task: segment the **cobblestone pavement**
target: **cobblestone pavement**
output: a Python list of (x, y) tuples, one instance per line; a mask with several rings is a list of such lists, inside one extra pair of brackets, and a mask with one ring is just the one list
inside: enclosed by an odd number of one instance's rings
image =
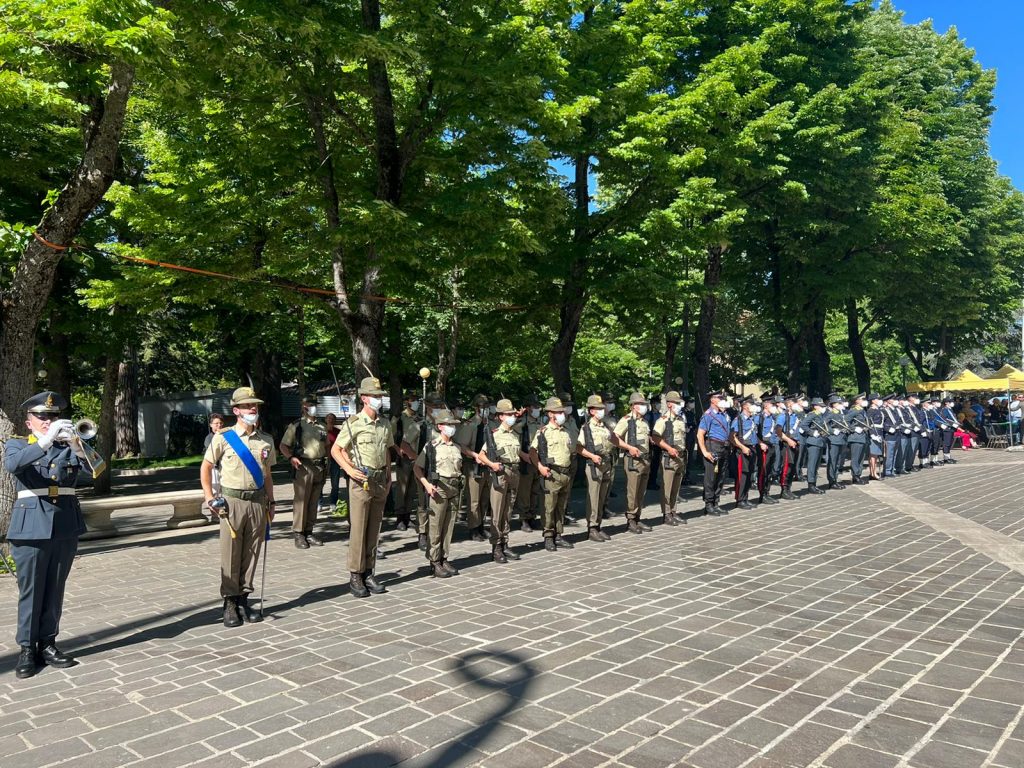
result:
[[(175, 537), (85, 542), (69, 583), (62, 642), (82, 663), (69, 670), (46, 669), (28, 681), (13, 678), (15, 591), (11, 578), (0, 578), (0, 631), (10, 644), (0, 662), (0, 759), (8, 766), (244, 766), (574, 766), (816, 767), (1021, 768), (1024, 760), (1024, 454), (981, 451), (957, 455), (959, 464), (719, 518), (691, 517), (686, 525), (636, 536), (621, 532), (623, 517), (612, 519), (613, 540), (546, 554), (536, 533), (512, 535), (523, 560), (502, 566), (490, 562), (486, 545), (460, 539), (453, 554), (462, 574), (446, 581), (428, 578), (413, 533), (388, 530), (380, 573), (389, 593), (357, 601), (347, 594), (343, 536), (332, 526), (325, 547), (296, 551), (280, 525), (269, 549), (266, 622), (227, 630), (218, 621), (216, 538), (204, 529)], [(650, 492), (646, 517), (655, 522), (657, 493)], [(690, 489), (685, 509), (698, 509), (697, 493)]]

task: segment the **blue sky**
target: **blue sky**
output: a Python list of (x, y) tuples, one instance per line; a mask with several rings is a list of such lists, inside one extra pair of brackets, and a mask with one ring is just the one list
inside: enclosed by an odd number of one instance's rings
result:
[(997, 69), (996, 99), (990, 139), (992, 156), (998, 161), (1000, 173), (1010, 177), (1018, 189), (1024, 189), (1024, 82), (1024, 0), (893, 0), (893, 4), (905, 13), (906, 23), (916, 23), (931, 18), (937, 31), (942, 32), (955, 25), (961, 38), (976, 51), (976, 59), (987, 69)]

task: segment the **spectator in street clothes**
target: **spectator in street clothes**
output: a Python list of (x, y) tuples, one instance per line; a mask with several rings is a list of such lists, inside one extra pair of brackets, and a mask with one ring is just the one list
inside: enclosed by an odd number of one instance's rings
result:
[(204, 443), (204, 451), (209, 448), (209, 446), (213, 438), (224, 426), (224, 416), (220, 413), (211, 413), (209, 417), (209, 432), (206, 437)]

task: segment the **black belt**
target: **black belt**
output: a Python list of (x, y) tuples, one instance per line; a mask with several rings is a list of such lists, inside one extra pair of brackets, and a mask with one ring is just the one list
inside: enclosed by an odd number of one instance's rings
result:
[(557, 471), (561, 474), (568, 474), (570, 470), (570, 466), (550, 465), (548, 468), (553, 471)]
[(222, 487), (221, 490), (222, 495), (233, 498), (245, 501), (255, 501), (261, 503), (265, 500), (266, 494), (265, 489), (246, 490), (227, 488)]
[(307, 462), (323, 466), (327, 464), (328, 458), (326, 457), (316, 458), (298, 457), (302, 463)]
[(723, 446), (726, 444), (726, 441), (713, 438), (709, 438), (709, 442), (712, 443), (716, 443)]

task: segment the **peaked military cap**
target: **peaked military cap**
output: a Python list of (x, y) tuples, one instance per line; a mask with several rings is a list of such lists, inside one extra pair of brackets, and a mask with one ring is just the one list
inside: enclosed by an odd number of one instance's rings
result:
[(776, 405), (783, 404), (785, 400), (782, 395), (775, 395), (764, 402), (769, 402)]
[(513, 405), (511, 400), (507, 399), (500, 399), (496, 405), (496, 413), (514, 413), (516, 410)]
[(664, 396), (664, 401), (670, 403), (679, 403), (683, 402), (683, 399), (679, 392), (675, 391), (668, 391)]
[(318, 398), (314, 395), (308, 394), (303, 397), (301, 401), (303, 405), (316, 405), (318, 402)]
[(570, 406), (575, 404), (570, 394), (566, 392), (559, 392), (557, 396), (562, 400), (564, 406)]
[(815, 397), (810, 400), (810, 404), (813, 408), (813, 406), (824, 406), (825, 404), (823, 400), (819, 397)]
[(838, 404), (844, 402), (843, 398), (837, 394), (833, 394), (828, 397), (828, 404), (833, 405)]
[(612, 403), (617, 401), (613, 393), (608, 392), (604, 392), (600, 394), (604, 403)]
[(454, 425), (458, 425), (460, 421), (451, 411), (446, 408), (445, 409), (441, 409), (434, 419), (435, 423), (439, 425), (443, 424)]
[(855, 401), (861, 399), (865, 399), (868, 397), (866, 393), (861, 392), (854, 395), (850, 398), (850, 401)]
[(67, 407), (67, 402), (60, 394), (52, 391), (46, 390), (35, 395), (24, 401), (21, 405), (29, 413), (37, 414), (52, 413), (58, 413)]
[(600, 408), (604, 406), (604, 401), (601, 396), (596, 394), (592, 394), (587, 398), (586, 405), (587, 408)]
[(707, 393), (706, 398), (709, 402), (713, 399), (723, 399), (725, 396), (724, 392), (720, 390), (715, 390)]
[(632, 392), (629, 397), (629, 405), (638, 404), (647, 404), (648, 400), (643, 393), (639, 392)]
[(884, 402), (890, 402), (896, 399), (898, 397), (893, 393), (885, 396), (880, 399)]
[(548, 412), (557, 411), (563, 411), (564, 406), (561, 400), (555, 396), (547, 399), (544, 405), (544, 410)]
[(539, 400), (536, 395), (530, 394), (525, 398), (524, 402), (526, 406), (539, 406), (540, 404)]
[(258, 398), (254, 389), (250, 387), (239, 387), (233, 392), (230, 404), (233, 407), (256, 404), (262, 404), (265, 402)]
[(369, 395), (376, 396), (385, 395), (386, 391), (382, 387), (378, 378), (370, 376), (361, 380), (359, 387), (359, 393), (362, 395)]
[(882, 399), (880, 394), (878, 393), (873, 392), (868, 395), (868, 399), (871, 401), (877, 400), (881, 400)]
[(491, 400), (487, 395), (483, 394), (477, 394), (471, 402), (471, 405), (478, 407), (482, 407), (487, 406), (491, 404)]

